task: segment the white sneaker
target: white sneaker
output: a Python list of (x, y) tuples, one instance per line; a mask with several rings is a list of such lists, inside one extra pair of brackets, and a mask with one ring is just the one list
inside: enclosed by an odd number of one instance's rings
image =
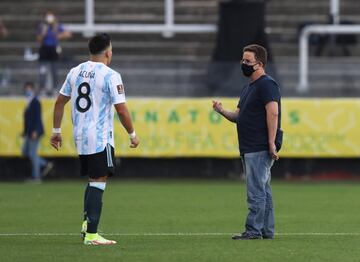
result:
[(112, 245), (117, 243), (116, 241), (112, 240), (108, 240), (104, 238), (97, 233), (93, 234), (88, 233), (87, 232), (84, 240), (84, 244), (87, 245)]

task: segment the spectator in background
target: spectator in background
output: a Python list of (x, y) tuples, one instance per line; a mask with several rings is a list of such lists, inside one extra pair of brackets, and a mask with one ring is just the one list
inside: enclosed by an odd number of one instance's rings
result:
[(0, 38), (6, 38), (8, 34), (7, 28), (5, 26), (2, 20), (1, 19), (0, 17)]
[(48, 10), (45, 14), (44, 19), (38, 27), (37, 34), (37, 40), (40, 44), (39, 56), (40, 66), (40, 77), (39, 79), (41, 92), (44, 92), (44, 90), (46, 83), (49, 68), (51, 71), (52, 89), (46, 91), (50, 95), (54, 93), (54, 89), (57, 89), (58, 79), (58, 74), (57, 70), (59, 57), (61, 53), (61, 48), (58, 41), (62, 40), (67, 39), (71, 37), (71, 33), (69, 31), (65, 31), (63, 25), (59, 23), (54, 13)]
[(31, 181), (36, 182), (41, 182), (41, 168), (42, 170), (42, 176), (46, 176), (52, 168), (53, 164), (45, 160), (38, 155), (38, 148), (40, 139), (44, 132), (43, 124), (41, 114), (41, 105), (39, 100), (37, 97), (34, 84), (31, 82), (26, 82), (24, 85), (24, 90), (27, 100), (27, 105), (24, 114), (24, 127), (23, 134), (24, 140), (23, 151), (23, 155), (29, 158), (31, 162), (32, 168), (32, 177)]

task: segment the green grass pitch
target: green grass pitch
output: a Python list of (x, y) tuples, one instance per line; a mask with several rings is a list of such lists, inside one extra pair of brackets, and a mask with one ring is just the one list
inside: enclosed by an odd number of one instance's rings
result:
[(83, 245), (80, 239), (79, 231), (81, 227), (84, 181), (52, 182), (36, 185), (17, 183), (0, 183), (0, 261), (87, 261), (231, 261), (310, 261), (360, 261), (360, 184), (341, 183), (290, 183), (274, 182), (273, 187), (276, 215), (276, 229), (278, 234), (275, 240), (231, 241), (231, 234), (242, 231), (246, 214), (245, 185), (238, 181), (131, 181), (114, 180), (109, 182), (104, 195), (103, 213), (100, 228), (108, 238), (118, 240), (118, 245), (97, 247)]

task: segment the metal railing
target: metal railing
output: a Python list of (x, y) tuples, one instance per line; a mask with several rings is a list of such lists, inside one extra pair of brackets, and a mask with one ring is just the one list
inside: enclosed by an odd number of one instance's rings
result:
[(94, 0), (85, 0), (85, 24), (65, 24), (66, 29), (75, 32), (79, 32), (84, 34), (84, 36), (91, 36), (98, 32), (106, 32), (129, 33), (161, 33), (165, 37), (171, 37), (177, 33), (207, 33), (216, 31), (216, 25), (210, 24), (175, 24), (174, 19), (175, 8), (174, 5), (174, 0), (164, 0), (164, 24), (101, 24), (95, 23), (95, 9)]
[(297, 87), (297, 91), (300, 93), (306, 93), (309, 89), (309, 51), (309, 38), (311, 34), (329, 34), (333, 35), (338, 34), (360, 34), (360, 25), (340, 25), (340, 0), (330, 0), (330, 16), (332, 24), (324, 25), (309, 25), (303, 28), (300, 35), (299, 42), (299, 81)]
[(309, 74), (308, 70), (309, 64), (309, 38), (311, 34), (360, 34), (360, 25), (339, 25), (336, 24), (332, 25), (310, 25), (305, 27), (301, 32), (299, 43), (299, 82), (296, 90), (300, 93), (306, 93), (309, 89), (309, 82), (308, 78)]

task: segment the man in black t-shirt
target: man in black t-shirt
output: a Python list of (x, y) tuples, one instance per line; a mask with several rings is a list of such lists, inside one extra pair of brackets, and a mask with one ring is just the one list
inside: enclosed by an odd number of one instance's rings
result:
[(246, 222), (244, 233), (231, 237), (235, 240), (262, 239), (274, 239), (274, 216), (271, 186), (270, 187), (271, 174), (270, 170), (275, 160), (279, 158), (278, 153), (282, 143), (282, 132), (280, 128), (281, 118), (281, 96), (279, 86), (270, 76), (266, 75), (265, 70), (267, 59), (267, 52), (264, 47), (257, 45), (248, 45), (243, 50), (243, 58), (241, 62), (241, 67), (244, 75), (250, 78), (251, 82), (244, 87), (240, 95), (240, 100), (235, 111), (228, 111), (223, 108), (221, 102), (217, 101), (213, 101), (213, 107), (215, 111), (219, 113), (228, 120), (237, 124), (237, 128), (239, 147), (246, 177), (247, 193), (247, 200), (249, 212)]

